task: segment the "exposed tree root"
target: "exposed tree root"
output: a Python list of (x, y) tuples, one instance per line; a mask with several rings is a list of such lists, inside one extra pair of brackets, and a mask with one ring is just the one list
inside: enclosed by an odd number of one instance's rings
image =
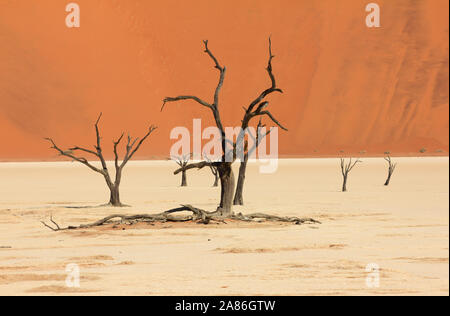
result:
[(318, 221), (311, 218), (286, 217), (283, 217), (272, 215), (261, 213), (255, 213), (244, 215), (241, 213), (236, 214), (238, 215), (234, 215), (230, 217), (232, 219), (244, 221), (262, 221), (285, 222), (289, 222), (293, 223), (297, 225), (304, 224), (320, 224), (322, 223)]
[[(310, 218), (286, 217), (282, 217), (260, 213), (256, 213), (245, 215), (241, 213), (235, 214), (228, 216), (223, 216), (216, 212), (208, 212), (204, 210), (196, 208), (190, 205), (183, 205), (180, 207), (156, 214), (144, 214), (132, 215), (116, 214), (110, 215), (92, 223), (73, 226), (61, 227), (50, 216), (50, 221), (53, 225), (48, 224), (41, 220), (42, 224), (53, 231), (57, 231), (83, 229), (101, 226), (105, 224), (130, 223), (145, 222), (186, 222), (190, 221), (202, 224), (209, 224), (211, 221), (216, 222), (226, 223), (226, 220), (235, 220), (249, 222), (271, 221), (276, 222), (289, 222), (297, 225), (304, 224), (320, 224), (320, 222)], [(174, 216), (174, 213), (186, 211), (192, 213), (191, 215), (183, 216)]]

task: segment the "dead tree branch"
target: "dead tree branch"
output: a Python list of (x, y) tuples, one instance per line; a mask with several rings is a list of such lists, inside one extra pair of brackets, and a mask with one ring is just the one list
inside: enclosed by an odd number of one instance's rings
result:
[(212, 162), (203, 161), (196, 163), (192, 163), (187, 165), (183, 168), (178, 168), (178, 169), (174, 171), (174, 175), (175, 175), (183, 171), (184, 170), (197, 169), (201, 169), (207, 166), (209, 167), (211, 166), (215, 166), (219, 163), (217, 162)]
[[(181, 206), (161, 213), (153, 214), (142, 214), (134, 215), (116, 214), (110, 215), (92, 223), (77, 225), (79, 226), (70, 226), (62, 227), (54, 221), (51, 216), (50, 220), (53, 226), (42, 221), (41, 222), (43, 225), (53, 231), (61, 231), (92, 228), (104, 225), (111, 225), (123, 223), (134, 224), (140, 222), (163, 222), (186, 222), (190, 221), (203, 224), (208, 224), (211, 222), (217, 222), (226, 223), (227, 220), (233, 220), (249, 222), (256, 222), (267, 221), (293, 223), (298, 225), (303, 224), (320, 224), (320, 222), (311, 218), (283, 217), (275, 216), (262, 213), (254, 213), (246, 215), (241, 214), (241, 213), (227, 217), (222, 216), (217, 212), (210, 212), (188, 205), (181, 205)], [(191, 212), (191, 214), (186, 216), (174, 216), (174, 214), (180, 212)]]

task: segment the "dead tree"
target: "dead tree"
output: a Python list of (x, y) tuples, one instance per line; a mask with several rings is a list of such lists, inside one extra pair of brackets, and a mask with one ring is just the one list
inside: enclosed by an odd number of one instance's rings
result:
[(216, 167), (212, 165), (210, 165), (210, 169), (213, 175), (214, 175), (214, 180), (215, 178), (213, 185), (213, 187), (217, 187), (219, 184), (219, 173), (217, 167)]
[[(219, 73), (219, 79), (214, 92), (213, 102), (211, 103), (193, 95), (182, 95), (174, 97), (167, 97), (163, 100), (162, 111), (166, 103), (187, 100), (193, 101), (202, 106), (210, 110), (213, 116), (221, 137), (221, 161), (213, 162), (204, 161), (188, 165), (185, 169), (195, 168), (199, 169), (208, 166), (214, 166), (218, 169), (221, 186), (221, 197), (219, 205), (216, 212), (224, 216), (228, 216), (232, 213), (233, 197), (235, 189), (235, 177), (232, 169), (232, 165), (236, 158), (236, 148), (240, 148), (243, 144), (244, 136), (244, 131), (239, 132), (236, 142), (226, 139), (225, 130), (221, 121), (220, 102), (220, 92), (223, 85), (226, 73), (226, 67), (221, 65), (208, 46), (208, 41), (204, 40), (205, 53), (210, 57)], [(245, 113), (242, 122), (243, 131), (247, 127), (253, 118), (266, 116), (282, 129), (285, 129), (272, 114), (267, 108), (269, 102), (265, 99), (274, 92), (282, 93), (282, 90), (277, 87), (275, 77), (272, 71), (272, 60), (273, 58), (270, 37), (269, 39), (269, 55), (267, 67), (266, 69), (271, 82), (271, 86), (262, 91), (248, 106), (244, 108)], [(227, 144), (231, 144), (232, 150), (228, 149)], [(179, 169), (174, 173), (176, 174), (183, 170)]]
[(345, 158), (341, 158), (341, 170), (343, 178), (342, 192), (346, 192), (347, 190), (347, 181), (349, 172), (354, 168), (356, 164), (362, 162), (361, 160), (357, 159), (353, 162), (353, 160), (354, 159), (350, 158), (348, 163), (345, 163)]
[(217, 168), (217, 167), (212, 164), (211, 163), (212, 162), (208, 157), (206, 153), (204, 153), (203, 156), (208, 163), (210, 163), (210, 164), (209, 167), (215, 179), (213, 185), (213, 187), (217, 187), (219, 183), (219, 174)]
[[(232, 209), (235, 184), (234, 175), (231, 167), (236, 158), (237, 152), (244, 140), (244, 129), (238, 135), (236, 142), (226, 139), (225, 130), (222, 124), (219, 107), (220, 93), (225, 77), (226, 68), (219, 63), (208, 47), (208, 41), (204, 41), (205, 53), (212, 59), (214, 66), (219, 72), (219, 80), (215, 89), (213, 102), (209, 103), (196, 96), (186, 95), (165, 98), (161, 111), (166, 103), (184, 100), (191, 100), (211, 110), (217, 127), (221, 136), (221, 154), (218, 161), (204, 161), (189, 164), (182, 168), (177, 169), (174, 174), (187, 170), (197, 168), (211, 167), (217, 170), (221, 186), (220, 204), (216, 211), (209, 212), (187, 205), (156, 214), (129, 215), (119, 214), (111, 215), (92, 223), (83, 225), (62, 227), (50, 218), (51, 224), (41, 223), (53, 231), (88, 228), (117, 222), (131, 224), (139, 222), (167, 222), (194, 221), (198, 223), (223, 222), (227, 219), (249, 222), (274, 221), (301, 224), (321, 224), (312, 218), (282, 217), (260, 213), (255, 213), (246, 215), (233, 213)], [(271, 42), (269, 38), (269, 57), (268, 64), (266, 69), (272, 85), (260, 93), (245, 109), (242, 127), (248, 127), (251, 120), (256, 117), (262, 118), (266, 116), (281, 128), (285, 129), (267, 109), (268, 103), (265, 98), (275, 92), (283, 93), (276, 85), (275, 77), (272, 72), (272, 59)], [(173, 216), (176, 212), (190, 211), (193, 215), (183, 216)], [(232, 151), (227, 149), (227, 143), (232, 145)]]
[[(155, 126), (151, 125), (145, 135), (141, 138), (132, 138), (129, 134), (127, 138), (125, 157), (119, 163), (118, 147), (124, 137), (123, 133), (117, 140), (113, 141), (114, 164), (115, 168), (115, 176), (113, 180), (108, 169), (106, 161), (104, 157), (101, 145), (101, 138), (98, 125), (102, 115), (101, 112), (95, 124), (96, 139), (96, 143), (93, 150), (77, 146), (64, 150), (57, 146), (52, 138), (44, 138), (52, 144), (51, 148), (59, 152), (60, 155), (70, 158), (74, 161), (79, 162), (103, 176), (110, 191), (110, 196), (109, 205), (117, 207), (123, 206), (120, 199), (120, 194), (119, 190), (123, 169), (125, 166), (139, 149), (144, 142), (156, 128)], [(101, 169), (91, 164), (85, 157), (76, 156), (76, 152), (80, 152), (92, 155), (98, 159), (101, 164)]]
[(384, 184), (386, 186), (388, 186), (390, 182), (392, 174), (394, 173), (397, 163), (393, 163), (390, 156), (388, 154), (388, 156), (384, 158), (387, 161), (388, 165), (388, 175), (387, 179)]
[(248, 145), (248, 141), (245, 141), (244, 152), (244, 156), (243, 160), (241, 160), (240, 164), (238, 177), (236, 189), (233, 201), (233, 205), (244, 205), (243, 196), (243, 192), (245, 180), (247, 166), (249, 157), (256, 149), (259, 145), (262, 139), (269, 134), (271, 130), (263, 134), (260, 130), (265, 127), (260, 120), (257, 126), (256, 131), (256, 138), (250, 132), (248, 135), (253, 138), (253, 145), (249, 150)]
[(186, 167), (188, 164), (190, 160), (191, 156), (191, 154), (190, 154), (179, 157), (175, 157), (175, 160), (176, 162), (182, 170), (182, 174), (181, 187), (185, 187), (187, 186), (187, 182)]

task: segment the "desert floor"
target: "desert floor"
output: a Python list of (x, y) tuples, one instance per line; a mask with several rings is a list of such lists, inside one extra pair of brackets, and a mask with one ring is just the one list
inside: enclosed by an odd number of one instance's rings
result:
[[(0, 295), (50, 295), (54, 294), (117, 295), (406, 295), (449, 295), (449, 158), (439, 158), (396, 158), (398, 166), (389, 187), (383, 187), (387, 168), (383, 159), (367, 158), (350, 173), (347, 193), (340, 192), (341, 178), (338, 159), (311, 159), (281, 160), (275, 174), (260, 174), (257, 163), (249, 165), (245, 195), (246, 206), (234, 209), (244, 213), (258, 211), (275, 214), (313, 217), (323, 223), (314, 225), (296, 225), (260, 223), (237, 223), (207, 225), (167, 223), (153, 226), (146, 224), (136, 226), (104, 227), (84, 230), (53, 232), (43, 226), (39, 221), (49, 219), (50, 213), (61, 226), (90, 222), (113, 213), (154, 213), (173, 208), (183, 203), (214, 211), (218, 201), (219, 189), (211, 187), (214, 178), (208, 169), (188, 173), (189, 188), (179, 188), (180, 177), (171, 175), (176, 166), (174, 162), (130, 162), (124, 171), (122, 186), (122, 201), (133, 206), (119, 209), (98, 206), (107, 201), (108, 192), (101, 176), (76, 163), (0, 163)], [(80, 265), (81, 280), (79, 288), (66, 287), (66, 265), (72, 263)], [(367, 264), (377, 264), (380, 268), (380, 287), (367, 287)]]

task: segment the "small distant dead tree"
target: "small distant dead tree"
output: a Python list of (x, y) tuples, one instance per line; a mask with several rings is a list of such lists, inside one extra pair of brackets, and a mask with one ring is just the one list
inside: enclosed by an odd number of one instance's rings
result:
[(350, 158), (348, 163), (345, 162), (345, 158), (340, 158), (341, 164), (341, 170), (343, 178), (342, 192), (346, 192), (347, 190), (347, 183), (348, 175), (353, 168), (354, 168), (356, 164), (362, 162), (361, 160), (357, 159), (354, 162), (352, 158)]
[[(151, 223), (158, 222), (182, 222), (195, 221), (196, 223), (207, 224), (211, 222), (226, 223), (224, 218), (194, 207), (190, 205), (181, 205), (181, 206), (161, 213), (151, 214), (128, 215), (122, 214), (115, 214), (107, 216), (97, 221), (91, 223), (72, 226), (61, 227), (50, 215), (50, 223), (48, 223), (41, 221), (43, 225), (53, 231), (61, 231), (81, 229), (86, 229), (109, 224), (114, 225), (123, 224), (132, 225), (136, 223), (143, 222)], [(320, 224), (320, 222), (310, 218), (287, 217), (283, 217), (261, 213), (255, 213), (244, 215), (240, 213), (235, 215), (230, 215), (228, 219), (247, 222), (260, 222), (261, 220), (277, 222), (293, 223), (297, 225), (308, 224)], [(178, 212), (191, 212), (191, 214), (182, 216), (174, 216)]]
[[(103, 176), (110, 191), (110, 196), (109, 205), (117, 207), (123, 206), (120, 199), (119, 187), (121, 182), (122, 172), (125, 166), (139, 149), (144, 142), (157, 127), (151, 125), (145, 135), (141, 138), (132, 138), (129, 134), (127, 139), (125, 156), (120, 163), (119, 160), (118, 147), (124, 136), (123, 132), (117, 140), (113, 141), (114, 164), (115, 168), (115, 176), (113, 180), (108, 169), (106, 161), (104, 157), (101, 145), (101, 138), (99, 130), (99, 122), (102, 116), (101, 112), (94, 126), (96, 134), (96, 144), (92, 150), (90, 149), (77, 146), (64, 150), (57, 146), (52, 138), (44, 138), (52, 144), (51, 148), (57, 151), (62, 156), (67, 157), (84, 165)], [(76, 156), (75, 152), (82, 152), (98, 158), (101, 164), (101, 169), (91, 164), (85, 157)]]
[(181, 170), (182, 174), (181, 186), (183, 187), (187, 186), (187, 182), (186, 167), (188, 164), (191, 158), (191, 154), (189, 154), (182, 156), (178, 157), (174, 157), (174, 158), (176, 162), (179, 166)]
[(217, 187), (219, 183), (219, 173), (216, 166), (215, 166), (210, 162), (212, 162), (208, 157), (206, 153), (204, 153), (203, 156), (208, 163), (209, 163), (209, 167), (215, 179), (213, 185), (213, 187)]
[(210, 165), (210, 169), (215, 178), (213, 185), (213, 187), (217, 187), (219, 183), (219, 173), (217, 167), (216, 167), (212, 165)]
[(392, 161), (390, 156), (388, 154), (388, 156), (384, 158), (387, 161), (388, 165), (388, 176), (384, 184), (386, 186), (388, 186), (390, 182), (393, 173), (394, 173), (397, 163), (395, 163)]

